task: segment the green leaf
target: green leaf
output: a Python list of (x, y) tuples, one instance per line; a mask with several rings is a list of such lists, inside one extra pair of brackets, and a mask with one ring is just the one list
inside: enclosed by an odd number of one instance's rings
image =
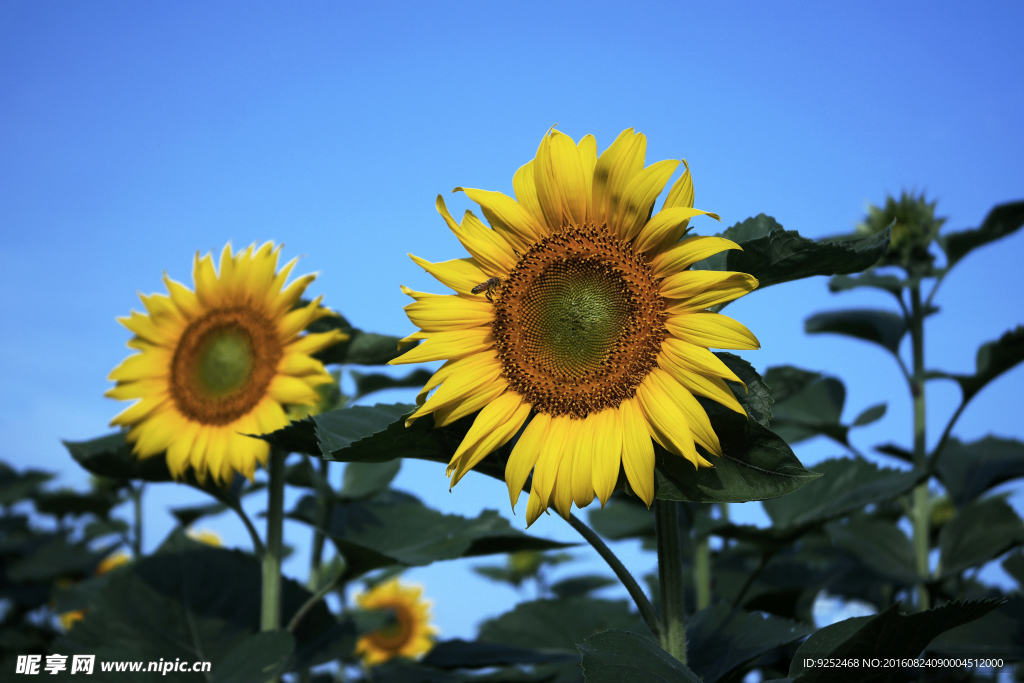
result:
[(581, 575), (564, 579), (553, 584), (550, 588), (551, 592), (559, 598), (568, 598), (588, 595), (592, 592), (618, 583), (617, 579), (600, 575)]
[(625, 680), (634, 683), (700, 683), (701, 679), (691, 670), (648, 639), (620, 630), (610, 630), (590, 637), (577, 647), (582, 655), (582, 666), (586, 683), (620, 683)]
[(931, 373), (933, 377), (955, 380), (960, 386), (964, 404), (969, 401), (989, 383), (1024, 360), (1024, 326), (1020, 326), (1003, 334), (999, 340), (985, 343), (979, 348), (976, 358), (976, 371), (974, 375), (961, 375), (936, 372)]
[(346, 465), (343, 476), (342, 489), (340, 493), (341, 497), (350, 500), (360, 500), (373, 497), (385, 490), (397, 475), (401, 467), (401, 460), (397, 459), (388, 462), (374, 463), (353, 462)]
[(873, 309), (848, 309), (839, 311), (832, 311), (815, 314), (805, 321), (805, 330), (808, 334), (833, 333), (848, 336), (878, 344), (892, 353), (898, 356), (901, 340), (908, 330), (905, 319), (902, 315), (889, 311)]
[(433, 376), (433, 372), (423, 369), (418, 369), (401, 377), (395, 377), (381, 373), (374, 373), (366, 374), (352, 371), (351, 375), (356, 385), (356, 392), (354, 400), (378, 391), (400, 388), (421, 388)]
[(828, 284), (829, 289), (832, 293), (836, 293), (862, 287), (867, 287), (884, 290), (896, 296), (900, 296), (902, 288), (907, 285), (907, 281), (892, 275), (877, 275), (873, 269), (869, 269), (859, 276), (853, 277), (845, 275), (838, 275), (831, 278)]
[[(134, 660), (183, 659), (212, 661), (215, 675), (227, 657), (249, 637), (260, 631), (260, 607), (261, 565), (255, 557), (236, 551), (202, 545), (186, 537), (180, 530), (172, 533), (157, 552), (111, 574), (108, 582), (92, 598), (85, 619), (67, 634), (67, 648), (91, 653), (120, 652), (126, 655), (97, 658)], [(350, 653), (358, 634), (351, 622), (338, 623), (321, 600), (305, 617), (295, 631), (296, 647), (293, 663), (298, 666), (316, 661), (316, 655), (329, 644), (323, 640), (344, 639)], [(311, 594), (292, 579), (282, 579), (282, 620), (285, 624)]]
[(479, 628), (479, 640), (535, 649), (576, 653), (577, 644), (596, 633), (613, 629), (629, 630), (634, 627), (638, 619), (637, 615), (630, 611), (627, 601), (615, 601), (575, 597), (555, 600), (542, 599), (520, 603), (511, 611), (482, 623)]
[(20, 474), (4, 462), (0, 462), (0, 505), (10, 505), (29, 497), (38, 490), (40, 486), (53, 478), (55, 474), (32, 469), (25, 470)]
[(972, 601), (967, 603), (951, 602), (937, 608), (904, 616), (898, 612), (897, 604), (872, 617), (856, 617), (823, 628), (810, 636), (797, 651), (792, 661), (789, 676), (801, 683), (844, 681), (865, 682), (891, 678), (892, 671), (883, 667), (831, 668), (805, 668), (804, 661), (820, 658), (845, 659), (916, 658), (934, 638), (941, 633), (975, 620), (987, 614), (1000, 605), (1000, 601)]
[(810, 635), (814, 628), (774, 616), (764, 617), (733, 608), (720, 601), (694, 614), (687, 625), (688, 664), (704, 683), (714, 683), (730, 672), (747, 662), (778, 647)]
[(373, 500), (334, 504), (326, 531), (346, 559), (345, 578), (350, 579), (377, 568), (393, 565), (422, 566), (437, 561), (473, 556), (528, 550), (546, 550), (573, 546), (530, 536), (512, 528), (495, 510), (484, 510), (476, 519), (444, 514), (425, 506), (413, 497), (395, 492), (390, 492)]
[(859, 510), (867, 505), (894, 499), (913, 488), (923, 477), (917, 473), (885, 468), (860, 458), (840, 458), (826, 460), (812, 468), (823, 476), (790, 495), (766, 501), (762, 505), (775, 526), (784, 528), (803, 527), (824, 523)]
[(112, 508), (120, 502), (117, 498), (105, 491), (94, 491), (84, 494), (68, 489), (62, 489), (57, 491), (36, 493), (33, 497), (37, 512), (62, 517), (67, 516), (78, 517), (91, 514), (105, 519)]
[(92, 474), (118, 480), (141, 480), (153, 482), (174, 481), (166, 463), (165, 458), (161, 456), (139, 459), (132, 454), (132, 446), (125, 441), (125, 433), (120, 431), (103, 437), (81, 442), (63, 442), (72, 456), (81, 466)]
[(844, 445), (847, 441), (848, 428), (840, 423), (845, 400), (845, 388), (841, 380), (787, 365), (770, 367), (765, 374), (765, 382), (771, 387), (774, 400), (772, 429), (788, 443), (795, 443), (822, 433)]
[(1024, 596), (1014, 596), (1007, 602), (983, 617), (945, 632), (934, 639), (928, 648), (929, 652), (934, 652), (942, 656), (955, 657), (995, 657), (1018, 662), (1024, 659)]
[(712, 425), (719, 437), (723, 451), (723, 457), (708, 456), (715, 467), (697, 469), (684, 458), (669, 453), (656, 444), (656, 498), (696, 502), (741, 502), (769, 499), (792, 492), (822, 475), (804, 468), (786, 443), (772, 431), (753, 421), (728, 411), (712, 416)]
[(767, 386), (760, 376), (749, 362), (734, 354), (726, 352), (715, 352), (716, 356), (746, 385), (746, 389), (741, 385), (737, 385), (732, 382), (727, 382), (740, 403), (747, 412), (749, 416), (763, 426), (767, 428), (772, 417), (772, 410), (773, 398)]
[(10, 563), (6, 568), (6, 578), (12, 581), (51, 581), (58, 578), (66, 577), (83, 578), (93, 575), (96, 568), (103, 559), (121, 544), (118, 542), (105, 546), (97, 551), (92, 551), (83, 543), (69, 543), (59, 535), (46, 540), (21, 558)]
[(979, 228), (955, 232), (943, 235), (939, 238), (939, 242), (946, 254), (950, 267), (956, 263), (974, 249), (1013, 233), (1024, 225), (1024, 201), (1018, 201), (995, 206), (988, 214)]
[(743, 250), (730, 250), (711, 257), (694, 265), (693, 269), (746, 272), (759, 279), (759, 289), (773, 285), (819, 275), (849, 274), (862, 271), (875, 264), (888, 248), (890, 234), (888, 230), (857, 241), (841, 243), (835, 242), (820, 242), (800, 236), (797, 231), (787, 231), (771, 217), (760, 214), (726, 229), (720, 236), (737, 242)]
[(960, 509), (950, 522), (945, 525), (940, 532), (941, 568), (943, 576), (953, 576), (968, 568), (983, 564), (1024, 543), (1024, 523), (1009, 504), (1001, 498), (997, 497), (973, 502)]
[(295, 648), (295, 639), (289, 631), (272, 631), (258, 633), (248, 636), (226, 654), (213, 676), (212, 683), (266, 683), (277, 677), (284, 669)]
[[(416, 408), (407, 404), (377, 404), (373, 406), (357, 406), (329, 411), (295, 422), (279, 430), (260, 437), (277, 447), (292, 452), (299, 452), (334, 460), (333, 452), (347, 448), (352, 444), (384, 430), (390, 425), (403, 422), (399, 419)], [(378, 457), (377, 462), (394, 459), (393, 457)]]
[(593, 508), (588, 513), (588, 521), (591, 528), (606, 539), (613, 540), (621, 540), (627, 538), (655, 538), (655, 520), (653, 511), (648, 509), (634, 498), (630, 498), (620, 495), (614, 495), (604, 508)]
[(521, 665), (531, 665), (572, 661), (577, 660), (576, 656), (570, 654), (543, 652), (533, 649), (499, 643), (453, 639), (436, 643), (427, 655), (420, 660), (420, 664), (440, 669), (475, 669)]
[(313, 357), (327, 365), (336, 364), (383, 365), (405, 352), (408, 348), (402, 351), (398, 350), (399, 337), (369, 333), (353, 327), (342, 315), (338, 314), (319, 319), (308, 326), (307, 330), (312, 333), (319, 333), (334, 330), (340, 330), (349, 335), (349, 339), (315, 353)]
[(978, 441), (963, 443), (954, 437), (950, 438), (938, 455), (935, 471), (954, 504), (961, 507), (1001, 483), (1024, 476), (1024, 443), (1017, 440), (988, 436)]
[(855, 419), (852, 426), (859, 427), (874, 423), (884, 417), (887, 410), (887, 403), (880, 403), (866, 409), (859, 414)]
[(894, 523), (874, 518), (856, 517), (851, 519), (845, 524), (834, 522), (827, 526), (829, 532), (837, 546), (851, 553), (867, 566), (883, 577), (899, 585), (910, 585), (916, 583), (918, 579), (915, 567), (914, 552), (910, 541), (903, 532)]

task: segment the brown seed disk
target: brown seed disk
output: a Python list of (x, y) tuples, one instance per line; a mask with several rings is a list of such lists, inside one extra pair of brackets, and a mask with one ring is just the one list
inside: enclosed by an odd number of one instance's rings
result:
[(611, 235), (605, 227), (569, 226), (533, 245), (520, 259), (501, 286), (492, 327), (504, 375), (510, 386), (541, 412), (582, 418), (633, 397), (639, 384), (656, 365), (657, 356), (668, 333), (663, 323), (665, 304), (649, 265), (629, 244)]
[[(283, 349), (274, 322), (258, 311), (245, 307), (232, 307), (211, 310), (191, 323), (182, 334), (172, 360), (170, 378), (170, 395), (183, 415), (201, 424), (216, 425), (228, 424), (248, 413), (262, 400), (283, 356)], [(236, 344), (247, 349), (249, 360), (249, 367), (237, 386), (228, 391), (212, 392), (202, 375), (204, 361), (210, 352), (211, 345), (227, 336), (232, 337)]]

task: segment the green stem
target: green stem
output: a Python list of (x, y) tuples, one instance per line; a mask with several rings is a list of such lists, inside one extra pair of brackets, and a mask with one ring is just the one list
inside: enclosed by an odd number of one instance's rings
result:
[(687, 661), (685, 623), (685, 589), (684, 584), (682, 546), (680, 538), (678, 502), (656, 499), (655, 504), (657, 545), (661, 602), (662, 627), (660, 640), (663, 649), (685, 665)]
[[(911, 329), (913, 373), (911, 381), (911, 394), (913, 398), (914, 422), (914, 467), (923, 470), (927, 467), (926, 440), (926, 412), (924, 370), (924, 309), (922, 305), (920, 287), (917, 282), (910, 286), (911, 306)], [(928, 479), (914, 488), (912, 516), (916, 569), (921, 581), (917, 586), (918, 609), (922, 611), (929, 609), (929, 596), (925, 582), (929, 576), (929, 526)]]
[(281, 591), (281, 570), (284, 506), (284, 482), (286, 453), (272, 447), (268, 463), (268, 499), (266, 545), (262, 565), (261, 631), (274, 631), (280, 629)]
[[(316, 590), (322, 564), (322, 558), (325, 541), (325, 536), (323, 529), (327, 522), (327, 518), (329, 502), (323, 492), (317, 490), (317, 503), (315, 523), (310, 565), (309, 590)], [(322, 477), (327, 480), (329, 473), (329, 460), (320, 459), (319, 470)]]
[(594, 548), (610, 567), (633, 599), (641, 615), (649, 629), (656, 638), (661, 634), (658, 615), (637, 582), (631, 574), (597, 534), (575, 516), (570, 514), (568, 518), (569, 524)]
[(709, 539), (706, 535), (697, 540), (695, 555), (695, 569), (694, 573), (697, 605), (697, 610), (702, 610), (710, 605), (711, 594), (710, 556)]
[(248, 532), (252, 540), (254, 552), (259, 560), (263, 560), (265, 553), (265, 548), (253, 523), (244, 510), (240, 500), (239, 501), (230, 503), (228, 507), (237, 514)]
[(132, 540), (132, 549), (135, 560), (142, 558), (143, 509), (142, 508), (142, 495), (145, 487), (145, 483), (141, 483), (137, 489), (133, 488), (132, 493), (134, 512), (134, 526)]

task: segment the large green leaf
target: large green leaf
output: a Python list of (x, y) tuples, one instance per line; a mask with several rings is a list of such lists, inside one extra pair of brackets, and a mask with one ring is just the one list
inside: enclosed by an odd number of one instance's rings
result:
[[(93, 597), (84, 620), (68, 633), (66, 649), (109, 655), (97, 658), (132, 660), (182, 659), (212, 661), (214, 673), (234, 649), (260, 630), (260, 592), (262, 569), (257, 558), (237, 551), (211, 547), (192, 541), (179, 531), (172, 534), (156, 553), (137, 561), (123, 571), (113, 573), (108, 582)], [(304, 618), (294, 633), (297, 644), (293, 664), (298, 666), (316, 663), (319, 652), (327, 647), (323, 639), (344, 640), (349, 653), (358, 635), (352, 622), (337, 623), (321, 600)], [(282, 619), (285, 624), (311, 594), (294, 581), (285, 578), (282, 585)]]
[(875, 264), (888, 248), (890, 231), (886, 230), (861, 240), (846, 242), (820, 242), (800, 236), (797, 231), (787, 231), (771, 217), (760, 214), (726, 229), (720, 236), (737, 242), (743, 250), (729, 250), (713, 256), (694, 265), (693, 269), (746, 272), (758, 278), (760, 288), (813, 276), (845, 274), (860, 272)]
[(142, 459), (135, 457), (132, 453), (132, 445), (126, 442), (124, 432), (119, 431), (112, 434), (87, 441), (79, 442), (63, 441), (65, 446), (73, 457), (81, 466), (92, 474), (118, 480), (140, 480), (154, 482), (174, 481), (164, 457), (158, 456)]
[(630, 611), (628, 602), (576, 597), (565, 599), (544, 599), (520, 603), (511, 611), (482, 623), (479, 629), (479, 640), (541, 650), (550, 650), (576, 653), (577, 644), (596, 633), (613, 629), (632, 630), (638, 620), (637, 615)]
[(1001, 564), (1005, 571), (1016, 580), (1021, 590), (1024, 591), (1024, 554), (1019, 550), (1005, 557)]
[(38, 545), (17, 560), (9, 559), (6, 569), (6, 578), (16, 582), (27, 581), (31, 582), (44, 581), (51, 581), (58, 578), (84, 578), (92, 575), (102, 560), (120, 545), (119, 541), (91, 551), (85, 543), (71, 543), (58, 534), (51, 537), (37, 537)]
[(872, 617), (856, 617), (823, 628), (810, 636), (797, 651), (788, 674), (799, 683), (842, 681), (866, 682), (890, 678), (893, 670), (882, 667), (809, 667), (804, 664), (809, 660), (828, 659), (857, 660), (859, 665), (865, 657), (870, 660), (882, 658), (916, 658), (938, 634), (981, 618), (1000, 605), (1000, 601), (974, 601), (966, 603), (952, 602), (932, 610), (906, 615), (899, 614), (897, 604)]
[(349, 339), (317, 352), (314, 357), (326, 364), (384, 365), (409, 349), (398, 351), (400, 337), (365, 332), (353, 327), (340, 313), (322, 318), (314, 322), (306, 329), (310, 332), (317, 333), (333, 330), (340, 330), (349, 335)]
[(802, 527), (823, 523), (859, 510), (867, 505), (893, 499), (913, 488), (923, 477), (920, 473), (884, 468), (860, 458), (838, 458), (824, 461), (811, 469), (824, 475), (790, 495), (766, 501), (762, 505), (775, 526), (785, 528)]
[(950, 438), (938, 455), (935, 469), (952, 501), (959, 507), (968, 503), (992, 488), (1006, 481), (1024, 476), (1024, 443), (1017, 440), (988, 436), (978, 441), (963, 443), (954, 437)]
[(55, 491), (41, 492), (34, 493), (33, 498), (37, 512), (62, 517), (68, 516), (79, 517), (90, 514), (95, 515), (101, 518), (106, 518), (112, 508), (122, 502), (110, 492), (105, 490), (94, 490), (84, 494), (67, 488)]
[(942, 656), (955, 657), (996, 657), (1018, 662), (1024, 659), (1024, 596), (1017, 595), (1010, 598), (1008, 602), (981, 618), (945, 632), (934, 639), (927, 649)]
[(440, 669), (476, 669), (520, 665), (532, 665), (571, 661), (578, 660), (576, 656), (566, 653), (548, 652), (495, 642), (475, 641), (466, 641), (459, 638), (436, 643), (427, 655), (420, 660), (420, 664)]
[(614, 495), (604, 508), (592, 507), (588, 513), (588, 522), (592, 529), (605, 538), (611, 540), (621, 540), (627, 538), (655, 538), (655, 519), (653, 510), (647, 509), (645, 505), (637, 499), (620, 495)]
[[(545, 550), (568, 547), (573, 545), (532, 537), (515, 529), (494, 510), (486, 510), (475, 518), (447, 515), (427, 507), (411, 495), (388, 491), (374, 499), (333, 504), (326, 531), (346, 560), (345, 577), (351, 579), (374, 569), (391, 565), (422, 566), (437, 561), (473, 556), (529, 550)], [(293, 517), (312, 523), (309, 510), (311, 498), (307, 498)]]
[(950, 522), (944, 525), (940, 533), (941, 567), (944, 576), (953, 576), (966, 569), (983, 564), (1024, 543), (1024, 523), (1010, 505), (1003, 498), (996, 497), (973, 502), (960, 509)]
[(858, 276), (838, 275), (831, 278), (828, 284), (830, 291), (834, 293), (865, 287), (880, 289), (899, 296), (903, 287), (907, 285), (907, 281), (893, 275), (878, 275), (874, 269), (870, 269)]
[(988, 214), (979, 228), (949, 233), (940, 237), (939, 242), (946, 253), (950, 267), (955, 264), (975, 248), (999, 239), (1016, 231), (1024, 224), (1024, 201), (1018, 201), (995, 206)]
[(626, 681), (633, 683), (700, 683), (701, 679), (695, 673), (651, 641), (638, 635), (620, 630), (610, 630), (589, 637), (577, 646), (581, 654), (584, 677), (587, 683), (619, 683)]
[(295, 639), (289, 631), (271, 631), (253, 634), (243, 640), (226, 654), (213, 676), (212, 683), (266, 683), (277, 677), (284, 669), (295, 648)]
[(53, 478), (55, 474), (32, 469), (25, 470), (20, 473), (0, 460), (0, 505), (11, 505), (30, 496), (38, 490), (40, 486)]
[(918, 582), (913, 549), (910, 540), (894, 523), (874, 518), (856, 517), (843, 524), (832, 522), (827, 528), (837, 546), (849, 552), (882, 577), (900, 585), (909, 585)]
[(905, 319), (902, 315), (890, 311), (871, 309), (848, 309), (837, 311), (832, 311), (815, 314), (805, 321), (805, 330), (808, 334), (833, 333), (856, 338), (877, 344), (898, 356), (901, 341), (908, 329)]
[(354, 500), (360, 500), (374, 497), (387, 489), (392, 480), (396, 477), (401, 467), (401, 460), (398, 459), (386, 462), (355, 462), (346, 464), (344, 471), (340, 496), (345, 499)]
[(746, 387), (729, 382), (732, 391), (747, 412), (750, 418), (767, 428), (772, 418), (772, 410), (773, 398), (768, 387), (760, 376), (749, 362), (734, 354), (726, 352), (715, 352), (716, 356), (730, 369), (736, 374)]
[(773, 616), (764, 617), (733, 608), (721, 601), (696, 613), (687, 624), (688, 664), (704, 683), (714, 683), (727, 674), (745, 663), (776, 648), (809, 635), (814, 629), (809, 626)]
[(932, 378), (945, 378), (955, 380), (960, 386), (964, 403), (968, 402), (989, 383), (1024, 360), (1024, 326), (1020, 326), (1003, 334), (998, 340), (985, 343), (979, 348), (976, 358), (976, 371), (974, 375), (963, 375), (935, 372), (928, 374)]
[(752, 419), (748, 420), (729, 410), (711, 415), (713, 426), (720, 439), (723, 451), (723, 457), (708, 456), (715, 467), (696, 469), (688, 460), (669, 453), (656, 444), (656, 498), (695, 502), (742, 502), (772, 498), (793, 492), (821, 475), (804, 468), (784, 440)]

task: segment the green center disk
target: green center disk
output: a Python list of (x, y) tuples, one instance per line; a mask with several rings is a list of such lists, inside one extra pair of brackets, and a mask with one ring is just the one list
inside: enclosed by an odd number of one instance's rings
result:
[(616, 271), (608, 271), (591, 262), (566, 261), (551, 265), (536, 279), (526, 292), (521, 306), (522, 316), (521, 320), (525, 350), (541, 368), (557, 376), (580, 378), (600, 370), (631, 316), (631, 304), (625, 285)]
[(244, 387), (252, 372), (254, 356), (252, 343), (246, 331), (236, 328), (223, 328), (211, 331), (201, 343), (196, 370), (198, 383), (205, 391), (214, 396), (223, 396), (236, 392)]

